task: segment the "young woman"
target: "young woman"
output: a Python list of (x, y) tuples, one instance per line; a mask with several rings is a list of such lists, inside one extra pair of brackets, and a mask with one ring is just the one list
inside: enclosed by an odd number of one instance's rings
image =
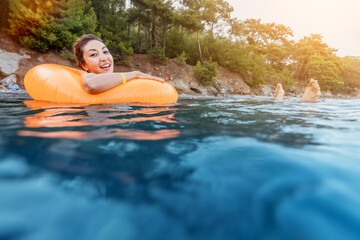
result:
[(75, 43), (73, 47), (78, 67), (82, 68), (88, 73), (83, 76), (83, 86), (86, 92), (94, 94), (101, 93), (125, 82), (128, 80), (139, 78), (150, 79), (164, 82), (164, 79), (147, 74), (137, 71), (118, 73), (113, 72), (114, 65), (112, 55), (103, 42), (103, 41), (94, 35), (90, 34), (87, 34), (80, 37)]

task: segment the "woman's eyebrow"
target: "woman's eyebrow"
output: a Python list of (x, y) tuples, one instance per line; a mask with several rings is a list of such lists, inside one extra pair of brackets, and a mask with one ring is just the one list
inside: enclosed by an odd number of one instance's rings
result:
[[(95, 49), (90, 49), (86, 52), (94, 51), (98, 51)], [(107, 47), (105, 46), (103, 46), (102, 49), (107, 49)]]

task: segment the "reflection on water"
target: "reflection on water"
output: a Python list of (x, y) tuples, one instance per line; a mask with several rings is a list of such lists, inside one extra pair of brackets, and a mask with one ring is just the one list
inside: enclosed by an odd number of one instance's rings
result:
[[(125, 126), (139, 122), (177, 123), (174, 118), (175, 107), (162, 107), (152, 108), (144, 106), (139, 109), (119, 108), (116, 106), (108, 106), (102, 107), (97, 106), (67, 105), (36, 101), (26, 101), (24, 102), (32, 111), (39, 110), (41, 111), (31, 116), (25, 117), (24, 123), (27, 128), (67, 128), (84, 127), (89, 126), (98, 128), (90, 132), (88, 128), (83, 131), (46, 131), (21, 130), (17, 133), (21, 136), (33, 136), (49, 138), (60, 138), (91, 139), (118, 137), (127, 139), (148, 140), (156, 140), (177, 137), (180, 131), (168, 129), (147, 131), (140, 130), (115, 128), (111, 126)], [(106, 129), (97, 129), (105, 126), (110, 126), (110, 127)]]
[(360, 235), (360, 192), (359, 188), (360, 172), (359, 164), (360, 156), (360, 100), (324, 100), (316, 104), (299, 103), (294, 99), (276, 102), (266, 98), (248, 98), (244, 97), (220, 101), (216, 99), (202, 100), (182, 100), (178, 105), (158, 106), (124, 104), (90, 105), (69, 105), (30, 101), (4, 101), (0, 102), (0, 210), (0, 239), (72, 239), (74, 235), (78, 239), (302, 239), (359, 239)]

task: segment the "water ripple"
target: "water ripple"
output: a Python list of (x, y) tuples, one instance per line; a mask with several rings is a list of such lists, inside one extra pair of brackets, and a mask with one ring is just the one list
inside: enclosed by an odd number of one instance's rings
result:
[(360, 180), (360, 100), (321, 100), (317, 103), (300, 103), (295, 97), (276, 102), (270, 98), (235, 97), (226, 99), (221, 98), (181, 100), (177, 105), (159, 106), (139, 104), (106, 104), (98, 105), (60, 104), (32, 101), (0, 101), (0, 239), (73, 239), (140, 239), (166, 240), (202, 239), (294, 239), (360, 239), (360, 192), (358, 184)]

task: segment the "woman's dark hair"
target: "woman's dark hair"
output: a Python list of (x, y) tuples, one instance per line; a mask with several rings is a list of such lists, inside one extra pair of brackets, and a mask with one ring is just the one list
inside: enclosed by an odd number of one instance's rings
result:
[(83, 49), (86, 44), (90, 41), (92, 40), (96, 40), (100, 42), (104, 42), (101, 39), (96, 36), (92, 34), (86, 34), (84, 35), (83, 35), (77, 39), (73, 46), (73, 49), (77, 64), (77, 65), (80, 69), (85, 63), (85, 61), (83, 55)]

